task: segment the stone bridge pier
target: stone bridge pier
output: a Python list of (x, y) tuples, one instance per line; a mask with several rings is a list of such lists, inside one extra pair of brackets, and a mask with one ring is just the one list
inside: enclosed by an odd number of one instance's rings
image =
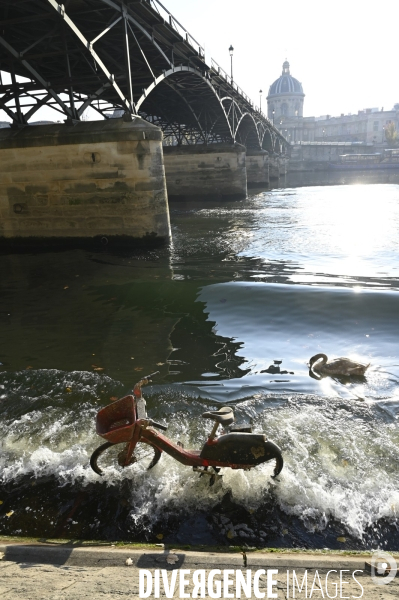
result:
[(163, 146), (168, 197), (172, 200), (237, 200), (247, 197), (247, 182), (246, 151), (245, 147), (239, 144), (220, 144), (205, 145)]
[(268, 186), (270, 181), (269, 172), (270, 159), (268, 151), (263, 150), (255, 150), (247, 149), (246, 156), (247, 180), (248, 187), (257, 187)]
[(139, 117), (128, 117), (70, 124), (27, 125), (0, 130), (0, 245), (19, 247), (97, 243), (116, 245), (155, 245), (167, 242), (170, 236), (168, 198), (173, 200), (239, 200), (246, 197), (248, 187), (266, 187), (285, 173), (286, 163), (284, 158), (263, 150), (251, 150), (238, 143), (223, 143), (171, 146), (162, 146), (163, 136), (161, 129)]
[(101, 121), (79, 122), (74, 125), (56, 124), (0, 129), (0, 243), (7, 245), (25, 246), (38, 243), (42, 245), (100, 241), (104, 244), (161, 244), (170, 238), (170, 227), (162, 147), (162, 131), (157, 127), (138, 117), (131, 119), (110, 119)]
[(239, 200), (246, 197), (248, 188), (255, 187), (268, 187), (272, 181), (273, 185), (286, 173), (287, 163), (287, 158), (269, 152), (265, 150), (257, 150), (247, 149), (241, 144), (215, 144), (201, 145), (164, 146), (163, 150), (168, 196), (170, 200)]

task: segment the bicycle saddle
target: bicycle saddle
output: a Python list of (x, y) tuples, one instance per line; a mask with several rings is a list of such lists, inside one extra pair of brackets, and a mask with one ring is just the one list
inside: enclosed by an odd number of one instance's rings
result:
[(229, 407), (223, 407), (216, 411), (211, 411), (203, 413), (201, 417), (211, 419), (219, 423), (224, 426), (230, 425), (235, 419), (233, 410)]

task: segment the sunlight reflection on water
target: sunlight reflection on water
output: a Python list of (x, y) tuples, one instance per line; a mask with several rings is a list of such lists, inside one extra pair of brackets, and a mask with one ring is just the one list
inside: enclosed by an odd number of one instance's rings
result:
[(264, 198), (259, 197), (259, 203), (265, 200), (265, 205), (255, 218), (255, 235), (239, 254), (243, 256), (256, 256), (265, 260), (281, 258), (298, 264), (304, 272), (295, 275), (295, 281), (304, 282), (313, 279), (320, 282), (320, 276), (337, 276), (342, 280), (351, 277), (397, 277), (399, 267), (396, 257), (399, 222), (399, 186), (373, 185), (356, 185), (352, 186), (298, 188), (294, 198), (276, 190)]

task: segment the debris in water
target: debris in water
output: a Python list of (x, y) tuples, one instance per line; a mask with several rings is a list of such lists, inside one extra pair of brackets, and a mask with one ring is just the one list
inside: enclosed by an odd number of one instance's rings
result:
[[(220, 516), (220, 520), (224, 525), (230, 522), (230, 519), (222, 515)], [(214, 520), (217, 522), (217, 519)]]
[(11, 517), (14, 513), (14, 511), (12, 510), (7, 513), (6, 514), (7, 517)]

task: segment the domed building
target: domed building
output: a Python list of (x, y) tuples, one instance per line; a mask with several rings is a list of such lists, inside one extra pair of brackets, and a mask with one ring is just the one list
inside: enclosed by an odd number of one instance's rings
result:
[(269, 93), (267, 97), (268, 111), (268, 118), (280, 124), (281, 119), (285, 120), (287, 118), (303, 117), (303, 105), (305, 95), (303, 91), (302, 84), (295, 78), (291, 76), (289, 62), (286, 60), (283, 65), (282, 75), (270, 86)]
[(273, 124), (292, 145), (301, 148), (301, 155), (303, 160), (317, 156), (318, 160), (335, 160), (341, 152), (354, 152), (353, 148), (358, 152), (371, 152), (377, 149), (386, 148), (387, 144), (385, 132), (386, 127), (392, 123), (399, 132), (399, 106), (398, 102), (391, 110), (372, 108), (361, 109), (355, 114), (342, 114), (337, 117), (326, 115), (318, 117), (303, 117), (304, 94), (302, 84), (290, 74), (290, 63), (286, 60), (283, 64), (283, 68), (281, 76), (271, 84), (267, 98), (268, 116)]

